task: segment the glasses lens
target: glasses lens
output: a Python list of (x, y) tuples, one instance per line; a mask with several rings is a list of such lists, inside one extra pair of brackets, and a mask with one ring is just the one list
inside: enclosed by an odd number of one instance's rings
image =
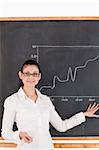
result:
[(39, 73), (33, 73), (32, 76), (34, 77), (38, 77), (39, 75)]
[(30, 77), (31, 75), (28, 71), (27, 73), (23, 73), (26, 77)]

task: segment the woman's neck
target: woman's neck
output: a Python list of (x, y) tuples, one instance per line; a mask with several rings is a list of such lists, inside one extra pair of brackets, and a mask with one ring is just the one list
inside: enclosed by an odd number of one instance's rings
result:
[(37, 94), (35, 88), (31, 87), (33, 88), (28, 88), (23, 86), (23, 89), (25, 93), (27, 96), (28, 97), (32, 99), (32, 100), (36, 102), (37, 98)]

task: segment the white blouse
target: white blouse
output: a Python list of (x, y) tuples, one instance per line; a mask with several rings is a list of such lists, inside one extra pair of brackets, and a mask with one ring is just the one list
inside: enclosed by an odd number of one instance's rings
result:
[[(45, 150), (53, 149), (52, 139), (50, 134), (49, 131), (49, 121), (58, 131), (63, 132), (64, 132), (71, 128), (80, 124), (85, 121), (85, 117), (83, 113), (84, 112), (81, 112), (73, 116), (69, 119), (62, 120), (61, 118), (56, 111), (49, 97), (40, 93), (36, 88), (38, 98), (36, 102), (36, 103), (32, 100), (26, 96), (22, 88), (20, 88), (17, 93), (14, 94), (10, 96), (5, 100), (4, 107), (4, 112), (2, 124), (2, 136), (6, 139), (11, 140), (19, 145), (17, 146), (19, 150), (26, 150), (41, 149), (47, 149)], [(32, 142), (29, 144), (26, 143), (19, 138), (19, 132), (21, 131), (26, 132), (33, 138), (33, 142)], [(14, 131), (12, 130), (14, 122), (16, 122), (17, 123), (18, 131)]]

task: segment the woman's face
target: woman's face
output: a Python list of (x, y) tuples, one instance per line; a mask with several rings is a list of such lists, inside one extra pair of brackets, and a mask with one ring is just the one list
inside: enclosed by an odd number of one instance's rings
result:
[(41, 73), (39, 71), (38, 67), (35, 65), (26, 65), (25, 67), (24, 65), (23, 72), (19, 71), (19, 77), (22, 81), (25, 87), (35, 87), (38, 83), (41, 78)]

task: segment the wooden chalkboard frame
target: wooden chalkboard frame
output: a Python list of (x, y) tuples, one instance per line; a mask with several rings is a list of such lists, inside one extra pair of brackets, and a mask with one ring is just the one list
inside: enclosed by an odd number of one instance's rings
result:
[(30, 20), (28, 21), (32, 20), (30, 21), (35, 20), (99, 20), (99, 16), (82, 16), (80, 17), (76, 16), (73, 16), (69, 17), (0, 17), (0, 21), (23, 21)]
[[(70, 16), (66, 17), (68, 16), (64, 17), (58, 17), (55, 16), (51, 17), (0, 17), (0, 21), (27, 21), (40, 20), (38, 21), (42, 20), (40, 21), (45, 20), (99, 20), (99, 16), (72, 16), (68, 17)], [(94, 137), (67, 137), (66, 138), (64, 137), (59, 138), (61, 137), (57, 138), (59, 137), (55, 138), (54, 136), (53, 140), (91, 140), (89, 139), (94, 140), (99, 140), (99, 137), (98, 137), (92, 136)], [(94, 147), (96, 147), (95, 145)]]

